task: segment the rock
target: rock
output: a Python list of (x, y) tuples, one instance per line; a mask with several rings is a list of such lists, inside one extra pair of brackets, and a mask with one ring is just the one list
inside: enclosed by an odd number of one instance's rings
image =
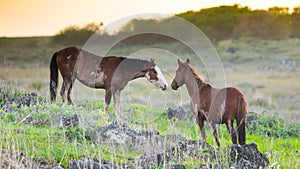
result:
[(100, 144), (107, 144), (112, 145), (117, 147), (128, 146), (135, 150), (141, 151), (146, 154), (155, 154), (160, 153), (163, 151), (164, 145), (164, 137), (160, 135), (157, 131), (148, 130), (136, 131), (128, 127), (129, 126), (125, 123), (118, 123), (114, 122), (99, 128), (95, 130), (91, 137), (93, 142)]
[(258, 116), (255, 114), (247, 114), (246, 117), (247, 126), (249, 124), (254, 124), (252, 123), (258, 120)]
[(186, 114), (186, 112), (182, 109), (184, 108), (179, 107), (177, 108), (168, 108), (167, 111), (167, 115), (169, 119), (177, 119), (181, 120), (184, 119), (184, 118)]
[(69, 161), (69, 169), (117, 169), (115, 168), (122, 169), (136, 169), (133, 166), (129, 165), (123, 165), (113, 164), (106, 160), (105, 159), (100, 162), (98, 160), (86, 159), (79, 159), (81, 160), (73, 161)]
[(94, 143), (103, 144), (108, 144), (111, 146), (115, 146), (115, 148), (121, 148), (124, 146), (129, 147), (134, 150), (141, 152), (141, 154), (150, 155), (158, 154), (164, 152), (164, 150), (176, 145), (181, 141), (186, 140), (182, 136), (178, 135), (171, 135), (163, 136), (159, 134), (159, 132), (152, 130), (141, 130), (139, 131), (131, 129), (126, 123), (118, 123), (114, 122), (104, 126), (100, 127), (96, 129), (90, 134), (91, 138)]
[(189, 104), (185, 104), (185, 105), (177, 107), (169, 107), (167, 110), (167, 115), (169, 119), (177, 119), (181, 120), (185, 119), (192, 118), (192, 113), (189, 113), (190, 108)]
[(176, 146), (172, 147), (168, 149), (163, 153), (157, 154), (158, 155), (146, 156), (141, 156), (137, 158), (134, 159), (134, 164), (143, 168), (153, 168), (153, 167), (165, 164), (175, 163), (182, 162), (188, 159), (192, 159), (205, 162), (209, 161), (216, 164), (212, 164), (216, 169), (216, 166), (218, 166), (215, 161), (215, 152), (213, 148), (208, 144), (204, 142), (200, 141), (190, 140), (186, 140), (181, 142)]
[(76, 114), (75, 114), (71, 116), (66, 116), (64, 115), (60, 116), (60, 128), (63, 128), (68, 129), (72, 127), (75, 127), (79, 125), (79, 116)]
[[(2, 110), (4, 110), (7, 112), (12, 112), (16, 111), (22, 107), (20, 106), (30, 106), (36, 104), (37, 100), (37, 95), (36, 93), (26, 94), (20, 94), (20, 96), (18, 97), (13, 97), (8, 94), (4, 92), (0, 92), (0, 96), (2, 101), (0, 106)], [(16, 106), (11, 106), (14, 105)]]
[(237, 168), (253, 169), (254, 168), (263, 168), (269, 165), (269, 161), (266, 156), (259, 152), (255, 143), (249, 143), (251, 144), (239, 145), (236, 144), (229, 147), (230, 155), (230, 167)]
[(51, 169), (64, 169), (64, 168), (60, 166), (56, 166)]
[(236, 49), (234, 47), (230, 47), (228, 48), (227, 48), (226, 52), (233, 54), (236, 53)]
[(169, 169), (185, 169), (187, 168), (183, 165), (178, 164), (176, 165), (172, 165), (166, 168)]
[(100, 169), (100, 165), (99, 162), (91, 159), (81, 159), (76, 161), (72, 161), (70, 162), (69, 160), (69, 169)]

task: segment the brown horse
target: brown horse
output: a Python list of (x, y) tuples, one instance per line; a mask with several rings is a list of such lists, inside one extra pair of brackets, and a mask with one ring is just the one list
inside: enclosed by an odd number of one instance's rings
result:
[(220, 146), (216, 128), (216, 124), (221, 124), (225, 123), (230, 134), (233, 144), (237, 144), (237, 138), (233, 123), (236, 118), (236, 122), (237, 120), (238, 138), (239, 144), (245, 144), (246, 140), (246, 136), (245, 129), (246, 121), (245, 119), (246, 115), (247, 103), (244, 96), (238, 89), (230, 87), (226, 88), (218, 89), (212, 87), (208, 84), (203, 82), (199, 76), (196, 71), (190, 64), (189, 58), (185, 63), (180, 61), (178, 58), (178, 67), (176, 71), (176, 75), (171, 85), (172, 89), (176, 90), (184, 84), (186, 85), (189, 95), (191, 99), (191, 109), (198, 124), (200, 128), (202, 137), (206, 142), (206, 136), (204, 128), (204, 121), (207, 120), (211, 124), (213, 131), (213, 135), (218, 146)]
[(120, 93), (129, 81), (142, 77), (146, 77), (149, 82), (163, 90), (167, 88), (167, 83), (159, 68), (155, 64), (153, 58), (149, 61), (112, 56), (104, 57), (98, 56), (76, 47), (67, 47), (55, 53), (51, 59), (50, 68), (50, 98), (51, 102), (55, 101), (58, 84), (58, 69), (63, 77), (63, 82), (60, 93), (64, 102), (65, 100), (65, 92), (67, 89), (67, 98), (68, 104), (73, 104), (70, 96), (73, 84), (77, 78), (83, 84), (92, 88), (96, 88), (105, 89), (105, 112), (107, 112), (111, 99), (112, 95), (114, 99), (114, 105), (116, 116), (119, 121), (119, 113)]

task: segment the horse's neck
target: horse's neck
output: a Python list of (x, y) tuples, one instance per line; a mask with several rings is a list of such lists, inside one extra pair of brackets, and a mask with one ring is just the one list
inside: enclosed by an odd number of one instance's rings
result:
[(192, 77), (194, 78), (189, 80), (185, 83), (190, 97), (192, 98), (199, 97), (199, 93), (201, 89), (206, 83), (204, 83), (198, 76), (194, 76)]
[(133, 65), (129, 65), (130, 67), (128, 70), (130, 75), (131, 75), (132, 78), (130, 79), (132, 80), (143, 77), (145, 77), (146, 73), (147, 72), (143, 70), (144, 67), (148, 67), (147, 66), (148, 63), (146, 61), (138, 60), (134, 60), (132, 61), (136, 63), (131, 64)]
[(137, 79), (138, 78), (145, 77), (146, 73), (147, 72), (141, 71), (139, 71), (136, 73), (135, 74), (131, 80)]

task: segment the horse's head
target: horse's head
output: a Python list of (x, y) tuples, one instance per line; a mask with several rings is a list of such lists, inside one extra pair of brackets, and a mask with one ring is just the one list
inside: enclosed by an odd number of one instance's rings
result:
[(146, 73), (145, 76), (149, 82), (153, 84), (153, 85), (158, 87), (162, 89), (162, 90), (166, 90), (166, 89), (168, 85), (166, 80), (158, 66), (154, 64), (154, 59), (151, 59), (150, 62), (150, 68), (148, 68)]
[(173, 80), (171, 84), (171, 86), (173, 90), (177, 90), (180, 87), (185, 83), (185, 80), (186, 72), (190, 70), (188, 65), (190, 64), (190, 60), (188, 58), (185, 63), (183, 62), (179, 59), (178, 60), (178, 66), (176, 72), (175, 78)]

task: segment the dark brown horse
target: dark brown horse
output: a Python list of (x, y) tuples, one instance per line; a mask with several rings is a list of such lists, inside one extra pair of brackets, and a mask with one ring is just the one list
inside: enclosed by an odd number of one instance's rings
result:
[(218, 89), (212, 87), (208, 84), (203, 82), (199, 76), (196, 71), (190, 64), (189, 58), (185, 63), (178, 60), (178, 67), (176, 71), (176, 75), (171, 85), (172, 89), (176, 90), (184, 84), (186, 85), (189, 95), (191, 99), (191, 109), (193, 112), (197, 122), (200, 128), (202, 137), (206, 142), (206, 136), (204, 128), (204, 120), (208, 121), (211, 125), (213, 129), (213, 135), (218, 146), (220, 146), (216, 128), (216, 124), (221, 124), (225, 123), (230, 134), (233, 144), (237, 144), (237, 138), (235, 130), (233, 124), (235, 118), (237, 122), (238, 138), (239, 144), (246, 144), (246, 136), (245, 129), (246, 121), (245, 119), (246, 115), (247, 103), (244, 96), (238, 89), (230, 87), (226, 88)]
[(65, 91), (67, 91), (67, 98), (68, 104), (73, 104), (70, 96), (73, 84), (77, 78), (83, 84), (92, 88), (96, 88), (105, 89), (105, 112), (107, 112), (111, 99), (112, 95), (114, 99), (114, 107), (117, 118), (119, 118), (119, 111), (120, 93), (124, 88), (128, 82), (134, 79), (142, 77), (146, 77), (149, 82), (163, 90), (167, 88), (167, 83), (159, 68), (155, 64), (153, 58), (149, 61), (112, 56), (106, 57), (102, 57), (98, 56), (76, 47), (67, 47), (55, 53), (52, 58), (50, 65), (50, 98), (51, 102), (55, 101), (58, 84), (58, 69), (63, 77), (63, 82), (60, 93), (64, 102), (65, 100)]

